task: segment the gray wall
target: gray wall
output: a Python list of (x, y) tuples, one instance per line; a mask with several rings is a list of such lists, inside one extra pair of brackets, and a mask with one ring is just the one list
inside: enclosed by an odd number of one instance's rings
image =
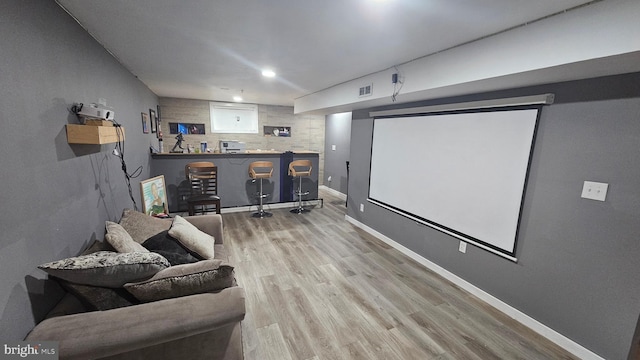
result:
[[(640, 211), (640, 73), (445, 99), (357, 111), (353, 113), (351, 140), (351, 166), (348, 215), (382, 233), (585, 347), (607, 359), (627, 359), (640, 309), (640, 283), (638, 276), (640, 265), (640, 222), (638, 218)], [(465, 255), (457, 251), (458, 240), (367, 202), (372, 126), (368, 111), (544, 93), (556, 93), (556, 103), (542, 110), (525, 198), (517, 251), (518, 263), (514, 263), (470, 245)], [(584, 180), (610, 183), (606, 203), (579, 198)], [(365, 204), (365, 212), (357, 211), (360, 203)]]
[[(325, 121), (325, 133), (324, 184), (329, 187), (342, 193), (346, 194), (348, 189), (346, 163), (349, 159), (350, 153), (351, 121), (352, 115), (350, 111), (346, 113), (342, 113), (327, 115)], [(332, 176), (332, 182), (328, 181), (328, 176)], [(332, 145), (335, 145), (336, 150), (332, 150)]]
[(139, 180), (149, 176), (149, 144), (155, 137), (142, 134), (140, 113), (156, 107), (158, 99), (154, 94), (116, 61), (52, 0), (3, 0), (0, 4), (0, 136), (0, 183), (2, 187), (0, 194), (0, 229), (0, 338), (6, 341), (22, 339), (59, 298), (60, 292), (54, 282), (44, 281), (45, 274), (36, 268), (38, 264), (76, 255), (93, 239), (103, 237), (105, 220), (117, 220), (125, 207), (133, 207), (118, 159), (110, 153), (114, 145), (68, 145), (64, 124), (77, 122), (67, 109), (75, 102), (92, 103), (103, 97), (116, 113), (116, 118), (126, 130), (125, 158), (130, 172), (143, 165), (141, 178), (132, 180), (133, 195), (140, 206)]

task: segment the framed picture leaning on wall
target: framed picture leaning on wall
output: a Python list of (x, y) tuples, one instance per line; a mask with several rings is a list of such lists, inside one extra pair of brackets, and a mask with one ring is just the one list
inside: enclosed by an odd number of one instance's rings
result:
[(143, 212), (148, 215), (155, 215), (164, 214), (168, 215), (168, 206), (166, 194), (165, 180), (163, 175), (140, 181)]

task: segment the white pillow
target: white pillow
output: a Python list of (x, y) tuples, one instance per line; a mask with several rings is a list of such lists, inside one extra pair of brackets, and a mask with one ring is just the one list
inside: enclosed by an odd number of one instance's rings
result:
[(215, 240), (213, 236), (203, 232), (183, 218), (178, 215), (176, 215), (170, 228), (168, 234), (180, 242), (183, 246), (203, 259), (214, 259), (214, 246)]

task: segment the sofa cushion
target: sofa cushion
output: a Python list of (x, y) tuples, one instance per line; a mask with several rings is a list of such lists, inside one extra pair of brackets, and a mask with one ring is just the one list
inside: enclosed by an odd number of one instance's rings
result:
[(136, 252), (149, 252), (146, 248), (134, 241), (127, 231), (119, 224), (110, 221), (106, 221), (105, 226), (106, 230), (105, 239), (110, 245), (120, 253)]
[(148, 250), (158, 253), (167, 259), (172, 266), (177, 265), (196, 262), (200, 260), (195, 257), (175, 239), (168, 235), (168, 231), (164, 231), (146, 240), (141, 245)]
[(214, 245), (215, 243), (213, 236), (203, 232), (186, 220), (180, 216), (176, 215), (170, 228), (168, 234), (177, 240), (186, 248), (193, 253), (194, 253), (202, 259), (214, 259), (215, 255)]
[(78, 256), (39, 265), (39, 268), (51, 275), (73, 283), (114, 288), (120, 287), (126, 283), (149, 278), (159, 271), (170, 266), (169, 262), (161, 255), (151, 252), (118, 253), (105, 251), (100, 251), (91, 254)]
[(152, 217), (143, 213), (129, 209), (125, 209), (123, 212), (122, 217), (119, 223), (127, 232), (135, 242), (140, 243), (144, 242), (147, 239), (165, 230), (168, 230), (171, 226), (171, 221), (169, 220)]
[(124, 285), (125, 289), (135, 296), (140, 301), (147, 302), (196, 294), (201, 293), (218, 291), (235, 285), (234, 272), (234, 268), (220, 260), (205, 260), (195, 263), (175, 266), (162, 270), (149, 279), (134, 283), (128, 283)]
[[(44, 318), (47, 319), (63, 316), (84, 313), (92, 310), (84, 305), (78, 297), (67, 291), (62, 298)], [(56, 279), (59, 281), (63, 281), (62, 279)]]
[(64, 289), (78, 298), (87, 309), (94, 311), (96, 310), (101, 311), (134, 305), (140, 302), (123, 288), (110, 288), (76, 284), (60, 279), (58, 281)]
[(215, 246), (214, 244), (215, 254), (215, 259), (217, 259), (222, 260), (226, 262), (230, 262), (230, 259), (227, 252), (227, 248), (224, 245), (220, 244), (216, 244)]

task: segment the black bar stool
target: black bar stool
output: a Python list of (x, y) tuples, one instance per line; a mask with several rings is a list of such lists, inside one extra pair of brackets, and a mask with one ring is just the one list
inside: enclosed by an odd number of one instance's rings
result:
[(308, 209), (304, 209), (302, 205), (302, 197), (307, 195), (311, 192), (302, 192), (302, 177), (311, 177), (312, 168), (312, 164), (311, 160), (294, 160), (289, 164), (288, 171), (289, 175), (295, 178), (296, 176), (299, 180), (299, 184), (297, 192), (294, 194), (298, 196), (298, 207), (291, 210), (289, 212), (300, 214), (311, 211)]
[(264, 217), (271, 217), (273, 213), (265, 212), (263, 208), (263, 199), (269, 195), (263, 193), (263, 179), (269, 179), (272, 177), (273, 169), (273, 163), (269, 161), (254, 161), (249, 166), (249, 176), (253, 179), (254, 183), (258, 178), (260, 181), (259, 191), (258, 195), (259, 199), (259, 204), (258, 211), (252, 214), (253, 217), (263, 218)]

